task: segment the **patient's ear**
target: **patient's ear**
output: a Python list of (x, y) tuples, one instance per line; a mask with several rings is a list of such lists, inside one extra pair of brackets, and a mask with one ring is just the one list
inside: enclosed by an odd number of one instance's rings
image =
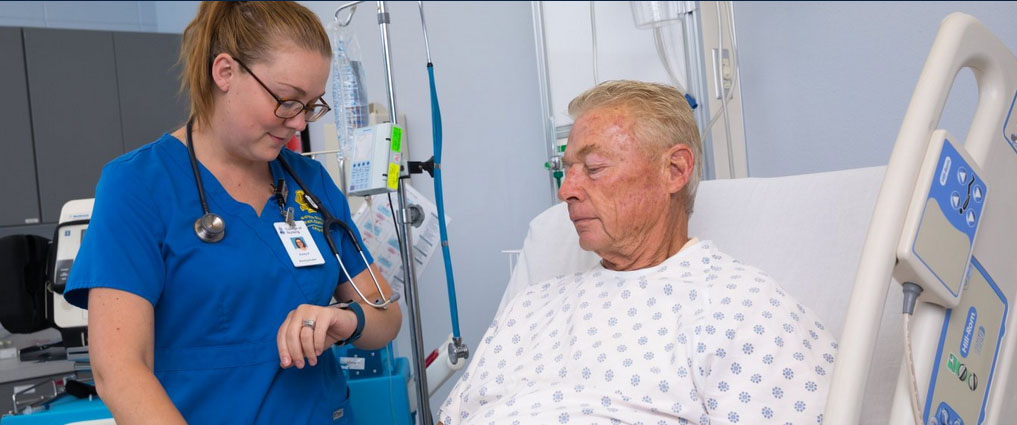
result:
[(665, 151), (665, 164), (667, 168), (665, 172), (666, 183), (669, 193), (678, 193), (690, 181), (694, 168), (695, 161), (697, 159), (692, 151), (687, 145), (678, 143)]

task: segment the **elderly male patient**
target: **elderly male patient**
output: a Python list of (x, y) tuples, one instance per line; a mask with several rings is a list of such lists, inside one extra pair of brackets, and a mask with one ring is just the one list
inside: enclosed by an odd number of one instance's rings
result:
[(688, 225), (701, 168), (701, 141), (689, 106), (679, 91), (665, 85), (628, 81), (603, 82), (574, 99), (568, 107), (574, 121), (565, 154), (566, 176), (557, 196), (566, 203), (582, 249), (595, 252), (602, 261), (588, 271), (528, 284), (497, 316), (477, 349), (474, 359), (443, 405), (438, 418), (445, 424), (762, 424), (813, 424), (820, 423), (837, 344), (814, 315), (764, 273), (724, 254), (709, 241), (688, 237)]

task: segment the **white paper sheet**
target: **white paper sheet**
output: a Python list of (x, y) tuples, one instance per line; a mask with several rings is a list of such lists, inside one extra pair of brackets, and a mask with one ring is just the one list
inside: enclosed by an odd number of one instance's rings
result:
[[(379, 194), (371, 197), (371, 201), (365, 204), (353, 215), (353, 219), (360, 232), (368, 250), (374, 258), (376, 264), (394, 291), (403, 297), (404, 284), (401, 258), (396, 230), (394, 225), (387, 195)], [(415, 275), (419, 279), (424, 268), (430, 261), (440, 243), (439, 225), (436, 205), (419, 192), (407, 185), (406, 189), (407, 203), (421, 206), (424, 214), (424, 222), (418, 227), (411, 227), (410, 233), (412, 241)], [(397, 196), (393, 193), (392, 197), (398, 206)], [(446, 224), (451, 221), (446, 215)]]

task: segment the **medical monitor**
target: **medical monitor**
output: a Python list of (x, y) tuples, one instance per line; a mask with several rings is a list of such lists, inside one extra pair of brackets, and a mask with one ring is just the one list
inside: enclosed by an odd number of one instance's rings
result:
[(51, 293), (48, 298), (47, 315), (62, 332), (65, 347), (87, 346), (87, 311), (67, 303), (62, 295), (73, 264), (87, 229), (94, 199), (70, 200), (62, 208), (59, 222), (54, 234), (50, 265), (48, 271), (52, 287)]

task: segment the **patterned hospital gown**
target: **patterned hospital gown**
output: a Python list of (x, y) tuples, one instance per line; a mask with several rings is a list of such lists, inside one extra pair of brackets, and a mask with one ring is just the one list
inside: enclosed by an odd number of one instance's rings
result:
[(837, 344), (812, 313), (761, 271), (745, 265), (716, 250), (708, 240), (684, 248), (660, 265), (636, 271), (615, 272), (598, 265), (588, 271), (531, 284), (520, 292), (490, 326), (476, 352), (474, 359), (441, 408), (439, 418), (445, 425), (480, 424), (820, 424)]

